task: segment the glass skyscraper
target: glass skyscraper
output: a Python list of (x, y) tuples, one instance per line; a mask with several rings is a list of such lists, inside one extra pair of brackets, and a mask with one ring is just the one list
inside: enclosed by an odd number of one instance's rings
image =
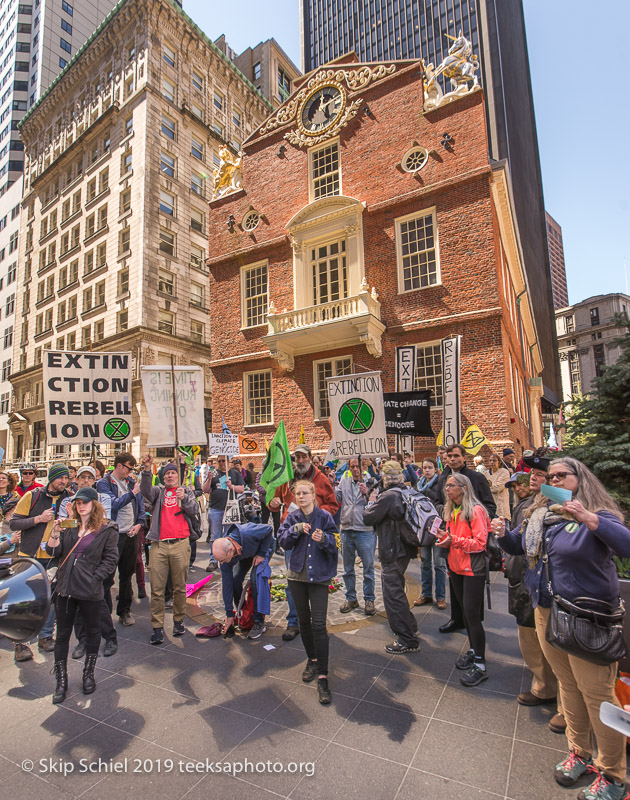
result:
[(561, 392), (543, 192), (523, 11), (522, 0), (301, 0), (302, 69), (306, 73), (342, 55), (354, 51), (360, 62), (423, 58), (437, 67), (447, 53), (450, 41), (447, 37), (462, 33), (471, 41), (481, 66), (479, 77), (485, 96), (490, 158), (496, 161), (506, 159), (509, 166), (513, 196), (525, 268), (528, 277), (544, 363), (543, 379), (546, 399), (554, 403)]

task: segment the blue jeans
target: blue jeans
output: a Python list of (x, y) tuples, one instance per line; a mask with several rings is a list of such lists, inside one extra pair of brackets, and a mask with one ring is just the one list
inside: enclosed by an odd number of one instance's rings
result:
[(217, 539), (223, 537), (223, 526), (222, 522), (224, 514), (224, 510), (213, 509), (209, 509), (208, 515), (209, 531), (210, 529), (211, 539), (210, 543), (211, 545), (211, 560), (215, 560), (212, 554), (212, 543)]
[(421, 556), (421, 583), (422, 587), (421, 592), (423, 597), (432, 598), (433, 594), (432, 565), (435, 572), (435, 600), (445, 600), (446, 596), (446, 579), (447, 571), (446, 560), (443, 549), (434, 544), (429, 546), (424, 546), (420, 548)]
[[(289, 611), (287, 617), (287, 626), (298, 628), (299, 626), (297, 612), (294, 601), (288, 586), (288, 580), (286, 594), (289, 607)], [(289, 560), (292, 550), (285, 550), (285, 564), (288, 570), (289, 566)]]
[(355, 571), (354, 567), (356, 555), (360, 556), (363, 566), (363, 601), (375, 601), (374, 582), (374, 558), (376, 543), (376, 534), (372, 531), (343, 530), (341, 534), (343, 566), (344, 568), (343, 577), (346, 589), (346, 599), (353, 602), (357, 601)]

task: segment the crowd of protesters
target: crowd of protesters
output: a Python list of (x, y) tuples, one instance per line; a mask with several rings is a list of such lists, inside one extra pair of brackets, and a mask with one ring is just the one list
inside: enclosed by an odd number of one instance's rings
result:
[[(303, 443), (292, 454), (294, 478), (266, 495), (254, 465), (220, 455), (195, 466), (183, 456), (157, 467), (149, 454), (138, 463), (128, 452), (118, 455), (109, 469), (98, 461), (76, 468), (54, 463), (41, 483), (32, 464), (23, 465), (18, 476), (0, 470), (0, 557), (30, 556), (49, 570), (56, 567), (54, 601), (36, 644), (41, 652), (54, 652), (55, 703), (63, 703), (68, 689), (67, 658), (73, 629), (77, 642), (71, 657), (84, 660), (83, 693), (92, 694), (96, 687), (94, 670), (102, 638), (105, 658), (118, 651), (116, 624), (132, 626), (133, 577), (139, 598), (146, 598), (145, 565), (150, 569), (151, 645), (163, 644), (166, 611), (172, 609), (172, 636), (185, 635), (187, 580), (202, 530), (201, 515), (207, 515), (211, 557), (207, 568), (220, 579), (226, 621), (217, 630), (227, 639), (236, 636), (248, 575), (253, 607), (247, 639), (263, 637), (270, 598), (270, 558), (283, 555), (286, 569), (287, 624), (281, 638), (288, 642), (300, 635), (307, 659), (301, 680), (316, 683), (320, 704), (330, 705), (328, 612), (329, 584), (336, 577), (340, 552), (345, 598), (339, 612), (376, 615), (375, 560), (379, 567), (384, 611), (395, 639), (384, 648), (389, 655), (416, 654), (422, 649), (418, 621), (407, 595), (406, 573), (412, 558), (421, 558), (421, 593), (413, 605), (450, 609), (450, 618), (438, 628), (443, 635), (465, 630), (469, 649), (455, 661), (462, 685), (473, 688), (492, 678), (492, 665), (486, 663), (485, 604), (493, 558), (508, 580), (508, 611), (515, 617), (519, 648), (532, 675), (531, 686), (516, 697), (521, 706), (551, 705), (555, 712), (548, 726), (568, 739), (568, 754), (555, 768), (554, 778), (568, 787), (590, 772), (594, 780), (579, 793), (580, 800), (624, 800), (627, 749), (624, 737), (599, 721), (599, 706), (604, 700), (619, 705), (615, 695), (617, 663), (602, 665), (551, 646), (547, 633), (554, 596), (619, 605), (619, 583), (613, 557), (630, 558), (630, 532), (616, 503), (585, 465), (571, 458), (555, 458), (544, 450), (524, 452), (517, 465), (512, 447), (467, 465), (465, 447), (455, 444), (416, 464), (409, 452), (380, 460), (353, 458), (342, 464), (326, 464)], [(432, 521), (430, 536), (420, 536), (409, 508), (424, 508)], [(28, 644), (14, 644), (18, 664), (34, 657)], [(545, 485), (566, 490), (563, 503), (547, 495)], [(239, 508), (239, 524), (227, 519), (235, 503)], [(118, 590), (114, 615), (112, 587)]]

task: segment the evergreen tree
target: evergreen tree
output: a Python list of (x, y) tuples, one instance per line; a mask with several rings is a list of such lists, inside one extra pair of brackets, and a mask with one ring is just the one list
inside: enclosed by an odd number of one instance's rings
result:
[(630, 515), (630, 323), (625, 315), (615, 320), (627, 330), (616, 342), (621, 347), (621, 354), (616, 363), (606, 367), (601, 377), (595, 379), (591, 393), (583, 398), (576, 398), (567, 417), (565, 438), (562, 454), (575, 457), (587, 465), (597, 476), (621, 506), (626, 515)]

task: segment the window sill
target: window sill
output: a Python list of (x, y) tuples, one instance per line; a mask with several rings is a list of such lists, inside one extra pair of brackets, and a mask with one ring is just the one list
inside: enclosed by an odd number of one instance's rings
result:
[(133, 176), (133, 170), (129, 170), (120, 177), (119, 184), (121, 184)]
[(47, 338), (53, 333), (53, 329), (52, 327), (35, 334), (34, 339), (37, 342)]
[(424, 291), (437, 288), (441, 288), (443, 285), (441, 281), (440, 282), (428, 285), (429, 286), (419, 287), (407, 290), (398, 286), (398, 295), (404, 295), (409, 294), (413, 292)]
[(83, 240), (83, 244), (87, 245), (91, 243), (104, 234), (109, 232), (109, 226), (105, 225), (97, 230), (93, 233), (88, 236)]
[(70, 223), (81, 216), (81, 209), (79, 209), (61, 221), (61, 230), (65, 229)]
[(118, 263), (130, 257), (132, 253), (130, 249), (124, 251), (118, 255), (117, 260)]
[(245, 423), (243, 427), (247, 429), (256, 429), (271, 428), (274, 426), (274, 422), (272, 420), (271, 422), (261, 423), (253, 424), (255, 423)]
[(118, 222), (122, 222), (126, 219), (131, 216), (133, 212), (131, 208), (119, 214)]
[(134, 137), (134, 132), (133, 130), (123, 138), (119, 142), (118, 146), (119, 150), (121, 148)]
[(52, 294), (45, 297), (35, 303), (35, 308), (38, 309), (45, 306), (46, 305), (53, 299), (54, 299), (54, 294)]
[(83, 177), (83, 173), (81, 173), (69, 183), (65, 186), (62, 192), (62, 196), (65, 196), (67, 194), (82, 181)]
[(264, 327), (267, 328), (268, 326), (267, 322), (263, 322), (256, 325), (242, 326), (238, 329), (242, 332), (255, 330), (258, 328)]
[(38, 269), (37, 275), (42, 275), (48, 272), (56, 266), (57, 262), (55, 259), (54, 261), (50, 262), (39, 269)]
[(83, 282), (84, 284), (96, 277), (100, 276), (108, 271), (108, 264), (103, 265), (98, 267), (92, 270), (91, 272), (83, 274)]
[(162, 291), (158, 289), (157, 295), (161, 297), (171, 301), (177, 301), (177, 297), (176, 293), (170, 294), (167, 292)]
[(65, 252), (59, 255), (59, 262), (61, 263), (68, 259), (72, 255), (78, 252), (81, 248), (80, 243), (71, 248)]
[(191, 263), (190, 268), (195, 270), (199, 272), (205, 276), (209, 275), (210, 271), (209, 269), (203, 266), (199, 266)]
[(209, 309), (206, 305), (196, 303), (192, 301), (189, 301), (189, 308), (193, 308), (206, 313), (209, 313)]
[(62, 288), (58, 289), (58, 298), (70, 292), (74, 289), (78, 287), (79, 283), (78, 278)]
[(130, 299), (131, 295), (129, 290), (126, 291), (118, 294), (117, 294), (115, 298), (116, 302), (122, 302), (128, 299)]
[(85, 175), (90, 175), (100, 167), (103, 163), (111, 158), (111, 149), (106, 151), (101, 155), (87, 167)]
[(110, 194), (110, 187), (102, 191), (89, 201), (86, 201), (84, 211), (86, 211)]
[(57, 324), (56, 329), (57, 332), (65, 330), (76, 325), (78, 321), (78, 317), (76, 315), (60, 323)]
[(40, 237), (38, 243), (40, 246), (56, 236), (59, 232), (59, 228), (55, 227), (54, 229), (48, 231), (44, 236)]
[(81, 314), (81, 319), (84, 320), (89, 319), (107, 310), (107, 307), (105, 303), (103, 303), (90, 309), (86, 311)]

